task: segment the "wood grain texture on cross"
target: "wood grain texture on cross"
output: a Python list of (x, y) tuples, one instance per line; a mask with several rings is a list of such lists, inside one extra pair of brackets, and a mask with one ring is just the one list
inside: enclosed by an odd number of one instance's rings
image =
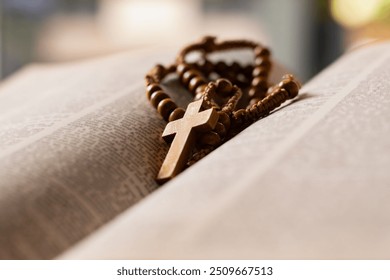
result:
[(156, 180), (161, 184), (171, 179), (183, 170), (191, 154), (197, 137), (199, 133), (203, 133), (214, 129), (217, 123), (219, 116), (217, 112), (214, 108), (209, 109), (200, 112), (204, 101), (201, 99), (189, 104), (183, 118), (173, 121), (168, 123), (163, 132), (162, 136), (168, 143), (174, 136), (171, 146), (159, 172)]

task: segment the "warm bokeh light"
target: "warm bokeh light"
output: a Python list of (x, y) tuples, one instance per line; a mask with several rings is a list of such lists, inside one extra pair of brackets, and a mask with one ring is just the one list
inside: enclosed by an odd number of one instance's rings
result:
[(367, 24), (375, 20), (381, 13), (381, 9), (385, 6), (385, 2), (390, 2), (386, 0), (331, 0), (331, 10), (332, 14), (336, 21), (343, 25), (347, 27), (359, 27)]
[(107, 37), (118, 43), (128, 43), (132, 41), (134, 45), (134, 39), (138, 40), (140, 45), (147, 43), (156, 43), (159, 39), (176, 37), (185, 33), (185, 28), (190, 28), (196, 23), (200, 13), (199, 1), (188, 0), (186, 1), (168, 0), (164, 1), (156, 0), (146, 0), (142, 1), (126, 0), (101, 0), (99, 6), (99, 13), (98, 18), (101, 26)]

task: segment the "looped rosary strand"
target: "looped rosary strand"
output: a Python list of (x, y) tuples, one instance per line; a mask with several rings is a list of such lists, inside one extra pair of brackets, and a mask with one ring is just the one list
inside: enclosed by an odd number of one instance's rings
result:
[[(186, 61), (187, 54), (197, 51), (202, 53), (203, 64), (210, 70), (214, 68), (219, 72), (220, 76), (224, 76), (234, 83), (239, 74), (240, 69), (243, 73), (246, 69), (245, 77), (250, 81), (250, 88), (248, 92), (248, 96), (250, 100), (255, 99), (256, 103), (260, 99), (264, 98), (268, 89), (268, 78), (272, 65), (270, 61), (270, 52), (268, 48), (254, 42), (246, 40), (237, 40), (225, 41), (218, 43), (215, 37), (210, 36), (206, 36), (198, 43), (193, 44), (186, 47), (181, 51), (177, 57), (176, 62), (179, 66), (178, 69), (178, 73), (184, 81), (184, 75), (191, 73), (191, 69)], [(242, 67), (239, 63), (235, 62), (231, 63), (229, 71), (226, 63), (222, 62), (218, 62), (213, 68), (213, 64), (207, 57), (207, 55), (219, 51), (233, 50), (236, 49), (252, 49), (255, 55), (254, 64), (252, 67)], [(184, 83), (184, 85), (189, 86), (190, 91), (192, 92), (196, 91), (198, 87), (205, 83), (199, 75), (192, 77), (195, 78), (192, 85)], [(186, 72), (184, 72), (185, 66), (187, 66)], [(200, 92), (202, 92), (202, 88), (200, 88)]]
[[(149, 100), (168, 124), (163, 134), (164, 139), (172, 144), (170, 149), (157, 178), (158, 182), (163, 183), (178, 174), (181, 170), (199, 160), (224, 142), (228, 140), (252, 123), (259, 119), (264, 117), (287, 100), (295, 97), (299, 93), (300, 83), (290, 74), (284, 75), (280, 83), (271, 87), (267, 80), (271, 69), (270, 51), (259, 44), (245, 40), (237, 40), (217, 42), (215, 37), (207, 36), (199, 42), (185, 47), (176, 58), (176, 63), (165, 67), (159, 64), (154, 67), (145, 77), (147, 88), (146, 92)], [(179, 107), (159, 85), (167, 75), (176, 72), (180, 81), (187, 90), (193, 94), (195, 101), (189, 104), (187, 110)], [(255, 59), (253, 65), (242, 65), (237, 62), (228, 64), (223, 61), (213, 62), (207, 56), (214, 52), (245, 48), (253, 49)], [(198, 62), (187, 63), (187, 55), (193, 52), (201, 52), (201, 58)], [(214, 75), (218, 77), (215, 81), (211, 80)], [(178, 128), (182, 128), (188, 132), (179, 131)], [(175, 122), (175, 126), (169, 125), (171, 122)], [(181, 140), (172, 142), (176, 138)]]

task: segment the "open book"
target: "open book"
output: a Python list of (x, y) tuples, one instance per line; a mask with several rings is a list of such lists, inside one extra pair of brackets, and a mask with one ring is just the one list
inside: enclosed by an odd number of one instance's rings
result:
[[(116, 55), (95, 60), (57, 65), (33, 65), (22, 70), (0, 86), (0, 258), (62, 258), (69, 259), (92, 258), (174, 258), (237, 259), (262, 258), (271, 259), (310, 258), (323, 259), (390, 258), (390, 43), (381, 43), (348, 53), (305, 85), (297, 98), (252, 125), (165, 185), (159, 187), (154, 180), (168, 149), (161, 136), (165, 123), (146, 99), (143, 76), (155, 63), (164, 63), (173, 60), (174, 52), (163, 51)], [(187, 102), (185, 94), (179, 94), (182, 104)]]

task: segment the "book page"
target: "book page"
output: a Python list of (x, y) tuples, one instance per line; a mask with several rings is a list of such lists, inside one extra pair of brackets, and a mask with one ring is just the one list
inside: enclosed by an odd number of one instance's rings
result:
[(174, 59), (174, 53), (162, 50), (157, 56), (152, 52), (120, 54), (104, 58), (75, 63), (30, 66), (3, 83), (0, 90), (0, 258), (52, 258), (68, 247), (157, 188), (154, 178), (165, 155), (168, 147), (160, 138), (165, 123), (147, 102), (145, 97), (144, 74), (161, 58)]
[(390, 257), (390, 175), (389, 171), (390, 161), (390, 95), (390, 43), (384, 43), (355, 51), (344, 56), (303, 87), (298, 98), (267, 117), (257, 122), (128, 211), (122, 214), (59, 257), (65, 259), (95, 258), (100, 259), (253, 259), (377, 259)]

